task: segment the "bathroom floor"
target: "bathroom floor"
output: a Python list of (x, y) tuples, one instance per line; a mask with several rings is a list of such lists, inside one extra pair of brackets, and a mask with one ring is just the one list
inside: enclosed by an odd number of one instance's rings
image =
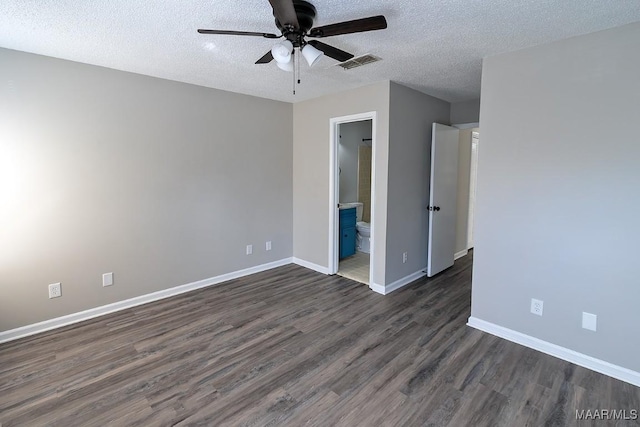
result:
[(344, 277), (369, 285), (370, 254), (361, 252), (357, 252), (351, 256), (339, 261), (339, 266), (337, 274)]

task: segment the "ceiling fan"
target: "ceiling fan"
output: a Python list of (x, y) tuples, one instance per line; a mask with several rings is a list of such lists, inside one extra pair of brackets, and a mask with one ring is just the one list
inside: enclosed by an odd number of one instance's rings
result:
[(310, 66), (313, 66), (324, 54), (340, 62), (348, 61), (355, 55), (316, 40), (308, 41), (304, 38), (321, 38), (339, 35), (378, 30), (387, 28), (387, 23), (385, 17), (381, 15), (338, 23), (312, 28), (314, 19), (316, 15), (316, 8), (309, 2), (302, 0), (269, 0), (272, 7), (276, 25), (282, 35), (270, 33), (239, 31), (203, 29), (196, 30), (201, 34), (239, 35), (244, 36), (255, 36), (273, 39), (285, 38), (283, 42), (278, 42), (274, 47), (256, 62), (256, 64), (266, 64), (275, 59), (278, 67), (286, 71), (293, 71), (292, 58), (297, 47)]

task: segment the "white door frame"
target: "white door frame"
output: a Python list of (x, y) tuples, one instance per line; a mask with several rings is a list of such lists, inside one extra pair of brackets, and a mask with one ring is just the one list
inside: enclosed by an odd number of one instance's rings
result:
[(330, 156), (329, 175), (330, 179), (329, 192), (329, 231), (328, 235), (329, 241), (329, 249), (328, 258), (329, 274), (336, 274), (338, 270), (339, 260), (339, 212), (338, 208), (339, 198), (339, 159), (338, 155), (339, 133), (339, 125), (352, 122), (371, 120), (372, 128), (372, 143), (371, 212), (370, 259), (370, 264), (369, 287), (372, 283), (376, 283), (374, 279), (374, 270), (375, 232), (376, 228), (375, 223), (375, 203), (376, 162), (377, 138), (376, 134), (377, 124), (377, 115), (376, 111), (362, 113), (346, 116), (336, 117), (330, 119)]
[(471, 140), (470, 176), (469, 195), (469, 210), (467, 220), (467, 250), (474, 248), (474, 242), (472, 236), (473, 235), (474, 219), (469, 214), (473, 208), (475, 218), (475, 208), (477, 191), (471, 191), (473, 190), (477, 190), (477, 174), (478, 156), (479, 142), (476, 142), (476, 150), (473, 149), (474, 143), (473, 133), (472, 131)]

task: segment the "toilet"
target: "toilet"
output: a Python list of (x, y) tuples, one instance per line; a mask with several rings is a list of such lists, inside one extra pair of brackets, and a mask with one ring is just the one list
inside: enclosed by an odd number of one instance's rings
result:
[(360, 221), (356, 223), (356, 228), (357, 232), (356, 237), (356, 245), (358, 251), (366, 253), (370, 253), (370, 223)]
[(365, 222), (362, 220), (363, 214), (363, 205), (360, 201), (352, 204), (356, 206), (356, 250), (360, 252), (370, 253), (370, 223)]

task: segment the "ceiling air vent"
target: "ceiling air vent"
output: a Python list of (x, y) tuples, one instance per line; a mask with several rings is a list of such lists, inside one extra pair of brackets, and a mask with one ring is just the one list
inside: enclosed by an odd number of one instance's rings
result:
[(362, 56), (356, 57), (344, 62), (337, 64), (339, 66), (347, 70), (369, 64), (375, 62), (379, 61), (382, 59), (371, 54), (367, 54)]

